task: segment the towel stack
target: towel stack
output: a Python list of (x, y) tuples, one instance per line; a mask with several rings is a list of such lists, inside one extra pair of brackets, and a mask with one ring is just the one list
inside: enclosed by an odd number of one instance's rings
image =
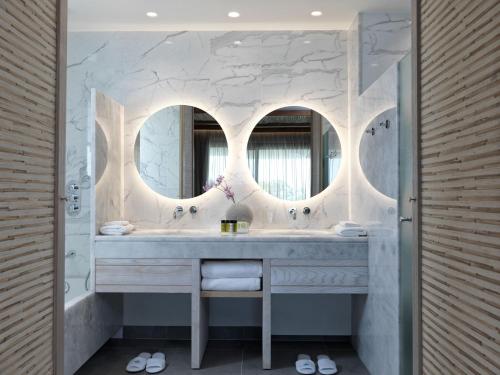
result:
[(347, 237), (353, 237), (366, 236), (367, 234), (364, 228), (360, 225), (352, 221), (342, 221), (334, 227), (335, 231), (336, 234), (340, 236)]
[(201, 268), (202, 280), (201, 286), (202, 290), (223, 291), (256, 291), (261, 289), (262, 265), (262, 261), (246, 260), (239, 261), (204, 261)]
[(134, 230), (134, 226), (132, 225), (127, 221), (112, 221), (104, 223), (99, 230), (102, 235), (125, 235), (130, 233)]

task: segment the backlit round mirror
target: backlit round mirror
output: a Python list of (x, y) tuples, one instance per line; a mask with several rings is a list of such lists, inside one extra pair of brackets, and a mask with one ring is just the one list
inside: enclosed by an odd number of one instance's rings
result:
[(359, 151), (359, 157), (362, 170), (368, 180), (373, 187), (383, 194), (397, 200), (398, 188), (398, 134), (397, 109), (393, 108), (383, 112), (374, 118), (368, 125), (361, 139)]
[(260, 120), (253, 130), (248, 143), (247, 150), (248, 165), (253, 177), (263, 190), (280, 199), (293, 201), (307, 199), (321, 192), (329, 186), (338, 173), (341, 162), (341, 145), (337, 132), (330, 122), (320, 114), (310, 109), (303, 107), (284, 107), (270, 113)]
[(228, 147), (224, 132), (221, 127), (213, 117), (204, 111), (195, 107), (181, 105), (166, 107), (155, 113), (148, 118), (138, 133), (135, 144), (135, 160), (137, 169), (144, 182), (157, 193), (172, 198), (188, 198), (195, 197), (204, 193), (203, 187), (209, 182), (224, 174), (227, 162)]

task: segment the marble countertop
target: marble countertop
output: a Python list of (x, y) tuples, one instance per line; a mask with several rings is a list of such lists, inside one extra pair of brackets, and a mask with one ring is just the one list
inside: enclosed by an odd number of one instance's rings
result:
[(262, 259), (266, 258), (277, 259), (291, 258), (300, 259), (325, 259), (343, 261), (359, 260), (368, 261), (368, 239), (364, 237), (349, 238), (337, 236), (330, 230), (295, 230), (291, 229), (273, 230), (251, 230), (249, 234), (223, 235), (213, 230), (168, 230), (138, 230), (129, 235), (121, 236), (96, 236), (95, 253), (96, 258), (159, 258), (224, 259)]
[(219, 231), (195, 229), (190, 230), (182, 229), (142, 229), (135, 231), (128, 235), (120, 236), (106, 236), (100, 235), (96, 236), (96, 241), (101, 242), (129, 242), (133, 241), (164, 242), (176, 242), (189, 240), (189, 242), (286, 242), (290, 241), (299, 242), (329, 242), (352, 243), (367, 243), (367, 237), (342, 237), (337, 235), (331, 230), (312, 230), (290, 229), (275, 229), (271, 230), (257, 229), (250, 230), (249, 234), (223, 235)]

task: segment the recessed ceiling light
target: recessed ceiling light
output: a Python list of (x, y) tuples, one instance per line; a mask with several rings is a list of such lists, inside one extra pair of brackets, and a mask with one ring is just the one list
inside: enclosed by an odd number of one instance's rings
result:
[(305, 39), (304, 44), (311, 44), (311, 41), (310, 40), (306, 40)]
[(150, 11), (146, 13), (147, 16), (151, 18), (154, 18), (158, 16), (158, 14), (156, 12)]
[(242, 43), (242, 42), (238, 40), (233, 42), (235, 43), (233, 44), (237, 45), (241, 45)]
[(172, 45), (174, 43), (170, 40), (166, 40), (164, 43), (168, 45)]
[(312, 11), (311, 14), (311, 16), (317, 17), (322, 16), (323, 13), (321, 11), (317, 10), (316, 11)]
[(228, 17), (232, 18), (236, 18), (240, 17), (240, 13), (236, 11), (232, 11), (228, 13)]

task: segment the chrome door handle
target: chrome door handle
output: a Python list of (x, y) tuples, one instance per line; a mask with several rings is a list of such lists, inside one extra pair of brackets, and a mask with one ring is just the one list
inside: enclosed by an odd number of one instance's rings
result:
[(400, 217), (400, 219), (399, 219), (401, 223), (406, 222), (412, 222), (412, 217)]

